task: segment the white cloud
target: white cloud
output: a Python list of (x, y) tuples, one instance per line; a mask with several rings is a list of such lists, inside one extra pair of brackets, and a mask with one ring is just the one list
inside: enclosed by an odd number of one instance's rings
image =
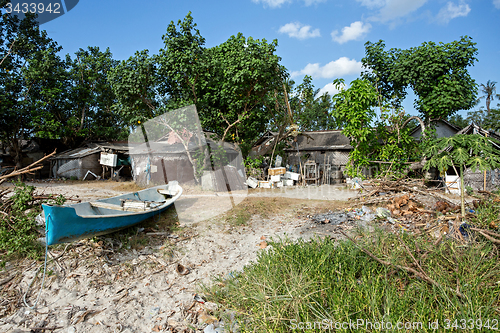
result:
[[(294, 1), (295, 0), (253, 0), (251, 1), (258, 4), (261, 3), (265, 6), (267, 6), (273, 8), (278, 8), (282, 5), (286, 3), (290, 3)], [(303, 0), (305, 6), (309, 6), (320, 3), (325, 2), (327, 1), (325, 0)]]
[(374, 21), (385, 22), (389, 22), (406, 16), (415, 11), (424, 5), (428, 0), (356, 0), (364, 6), (370, 9), (378, 9), (379, 11), (377, 14), (369, 18), (370, 20)]
[(292, 2), (292, 0), (251, 0), (255, 3), (261, 3), (265, 5), (263, 6), (268, 6), (272, 8), (281, 7), (282, 4)]
[(385, 5), (386, 1), (387, 0), (356, 0), (359, 2), (364, 6), (372, 9), (373, 8), (383, 7)]
[(500, 0), (493, 0), (493, 5), (498, 9), (500, 9)]
[(304, 25), (298, 22), (293, 22), (295, 23), (290, 23), (283, 25), (285, 26), (280, 27), (279, 32), (281, 33), (285, 33), (289, 35), (289, 37), (297, 38), (302, 40), (303, 39), (318, 37), (320, 37), (320, 31), (321, 30), (317, 29), (312, 30), (312, 27), (308, 25)]
[[(321, 96), (325, 93), (327, 93), (331, 96), (332, 96), (338, 93), (340, 91), (335, 87), (334, 87), (333, 83), (329, 83), (324, 86), (324, 87), (320, 89), (318, 93), (315, 97), (317, 98)], [(345, 85), (344, 86), (345, 88)]]
[(342, 28), (342, 33), (339, 37), (339, 31), (337, 30), (332, 31), (331, 35), (333, 40), (341, 44), (351, 40), (359, 40), (364, 37), (364, 35), (370, 31), (371, 27), (370, 23), (364, 24), (360, 21), (357, 21), (350, 24), (352, 25)]
[(327, 1), (325, 0), (304, 0), (304, 2), (306, 6), (310, 6), (317, 3), (321, 3)]
[(444, 23), (448, 23), (451, 19), (453, 19), (457, 17), (462, 17), (467, 16), (471, 9), (468, 4), (466, 4), (464, 0), (460, 0), (459, 4), (458, 5), (452, 2), (448, 2), (446, 6), (441, 9), (437, 16), (438, 20)]
[(314, 78), (336, 78), (341, 77), (345, 75), (356, 74), (360, 74), (362, 70), (362, 63), (357, 61), (353, 59), (349, 59), (346, 57), (342, 57), (325, 65), (321, 67), (319, 63), (311, 64), (307, 64), (303, 69), (299, 71), (295, 71), (290, 74), (294, 77), (301, 75), (308, 75)]

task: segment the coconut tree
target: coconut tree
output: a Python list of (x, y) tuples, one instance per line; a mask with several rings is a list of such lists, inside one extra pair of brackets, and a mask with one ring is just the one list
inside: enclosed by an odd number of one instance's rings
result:
[(486, 84), (480, 84), (480, 90), (482, 94), (483, 92), (483, 96), (479, 97), (478, 101), (485, 98), (486, 102), (487, 113), (489, 116), (490, 112), (490, 106), (491, 102), (496, 98), (494, 97), (500, 98), (500, 97), (496, 92), (496, 82), (494, 81), (488, 80)]

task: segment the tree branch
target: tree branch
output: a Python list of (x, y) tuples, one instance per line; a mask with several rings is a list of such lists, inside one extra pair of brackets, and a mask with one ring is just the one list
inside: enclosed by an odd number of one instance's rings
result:
[[(361, 246), (353, 239), (346, 234), (342, 230), (338, 231), (341, 233), (351, 241), (361, 250), (367, 254), (367, 255), (381, 264), (385, 266), (391, 267), (391, 266), (407, 272), (412, 273), (423, 280), (436, 287), (440, 289), (443, 289), (441, 285), (429, 277), (427, 275), (409, 267), (399, 265), (391, 263), (392, 262), (383, 261)], [(443, 288), (447, 290), (453, 293), (459, 297), (464, 299), (464, 295), (460, 292), (455, 290), (448, 287), (445, 287)]]

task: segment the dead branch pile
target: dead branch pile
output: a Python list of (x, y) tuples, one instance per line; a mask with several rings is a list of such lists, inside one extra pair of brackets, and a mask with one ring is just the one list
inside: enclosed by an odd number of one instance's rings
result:
[(438, 200), (446, 202), (451, 205), (455, 205), (456, 204), (439, 193), (439, 189), (429, 189), (425, 187), (423, 179), (401, 179), (396, 181), (384, 180), (372, 180), (363, 182), (363, 191), (368, 193), (360, 198), (358, 199), (364, 204), (369, 204), (383, 202), (392, 200), (395, 197), (402, 193), (411, 193), (426, 196), (431, 196)]
[[(387, 209), (389, 213), (388, 221), (394, 231), (406, 230), (418, 234), (425, 232), (436, 238), (438, 243), (444, 237), (449, 237), (465, 243), (472, 231), (495, 243), (500, 244), (500, 234), (495, 231), (472, 227), (470, 221), (475, 218), (474, 213), (468, 211), (464, 219), (462, 219), (459, 205), (439, 192), (439, 189), (430, 189), (424, 186), (424, 180), (401, 179), (396, 181), (378, 180), (367, 181), (363, 183), (362, 193), (367, 193), (357, 199), (357, 204), (364, 205), (373, 204)], [(476, 209), (485, 202), (487, 198), (493, 196), (493, 202), (500, 202), (500, 197), (490, 192), (482, 191), (483, 199), (474, 201), (471, 207)], [(498, 222), (493, 222), (488, 226), (492, 229), (498, 229)]]

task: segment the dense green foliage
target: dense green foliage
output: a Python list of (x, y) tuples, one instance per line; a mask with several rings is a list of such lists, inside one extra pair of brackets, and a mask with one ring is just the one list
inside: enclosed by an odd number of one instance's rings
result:
[[(299, 240), (294, 242), (286, 240), (270, 242), (271, 249), (260, 252), (256, 262), (245, 267), (242, 272), (233, 272), (231, 276), (215, 281), (215, 285), (206, 288), (205, 293), (210, 300), (221, 304), (219, 312), (225, 323), (231, 325), (231, 319), (228, 313), (234, 313), (240, 332), (288, 332), (300, 329), (309, 332), (340, 331), (356, 331), (341, 323), (361, 320), (373, 323), (390, 322), (395, 329), (397, 323), (424, 323), (419, 327), (415, 326), (403, 331), (434, 332), (428, 324), (438, 320), (440, 328), (445, 328), (447, 318), (451, 329), (454, 320), (482, 319), (485, 324), (487, 318), (497, 318), (496, 310), (499, 300), (500, 286), (497, 282), (500, 271), (500, 265), (497, 259), (498, 251), (492, 243), (473, 243), (465, 247), (448, 241), (435, 245), (433, 239), (402, 235), (402, 241), (395, 235), (388, 233), (380, 233), (376, 236), (371, 233), (355, 238), (367, 249), (376, 256), (395, 264), (411, 267), (414, 261), (408, 252), (415, 257), (426, 274), (438, 283), (440, 287), (433, 286), (422, 280), (395, 268), (385, 266), (372, 259), (350, 241), (333, 242), (329, 237), (308, 241)], [(362, 325), (357, 328), (364, 331), (380, 331), (373, 327)], [(448, 289), (460, 291), (465, 297), (460, 298)]]
[(250, 142), (267, 128), (272, 113), (266, 105), (272, 105), (273, 92), (279, 87), (286, 71), (279, 63), (280, 59), (276, 54), (277, 41), (270, 42), (245, 37), (240, 33), (220, 45), (210, 48), (204, 47), (205, 41), (189, 13), (184, 20), (170, 23), (163, 38), (164, 44), (158, 55), (150, 56), (147, 50), (139, 52), (133, 57), (120, 63), (111, 73), (110, 80), (118, 100), (118, 111), (130, 125), (136, 125), (138, 120), (150, 118), (167, 111), (191, 104), (196, 105), (203, 129), (215, 133), (219, 138), (240, 143)]
[[(344, 125), (342, 133), (349, 138), (354, 149), (349, 153), (349, 163), (346, 168), (347, 174), (351, 176), (361, 176), (361, 168), (371, 165), (375, 162), (381, 162), (378, 170), (390, 172), (395, 175), (404, 169), (406, 163), (416, 157), (416, 143), (409, 135), (409, 127), (402, 126), (408, 117), (402, 109), (395, 109), (386, 103), (379, 103), (384, 98), (378, 94), (376, 88), (366, 79), (359, 79), (352, 82), (348, 89), (343, 89), (343, 80), (336, 80), (335, 83), (340, 91), (337, 95), (333, 96), (334, 111), (337, 118)], [(374, 107), (379, 105), (380, 117), (378, 117)]]
[(79, 141), (87, 139), (114, 139), (123, 138), (124, 129), (123, 124), (110, 107), (116, 102), (107, 79), (108, 72), (116, 65), (109, 50), (102, 52), (96, 47), (90, 47), (86, 50), (80, 49), (73, 58), (68, 54), (64, 60), (58, 54), (62, 48), (48, 36), (46, 32), (39, 29), (33, 16), (28, 15), (21, 22), (15, 15), (3, 13), (0, 20), (0, 140), (4, 146), (10, 146), (16, 163), (20, 166), (20, 151), (19, 140), (34, 137), (61, 139), (66, 145), (71, 146)]
[(468, 110), (476, 103), (477, 85), (466, 69), (476, 61), (477, 48), (470, 37), (465, 36), (458, 41), (454, 41), (450, 43), (439, 43), (427, 42), (419, 46), (404, 50), (395, 48), (385, 51), (385, 45), (383, 41), (366, 43), (366, 55), (362, 60), (364, 67), (370, 70), (363, 74), (368, 79), (376, 86), (383, 97), (392, 101), (393, 105), (398, 106), (406, 95), (406, 89), (411, 88), (417, 97), (414, 104), (421, 116), (429, 124), (432, 120), (445, 119), (460, 110)]
[[(58, 93), (60, 87), (57, 77), (58, 73), (54, 73), (52, 65), (58, 61), (57, 53), (61, 48), (47, 36), (46, 32), (40, 30), (37, 26), (33, 16), (29, 15), (21, 22), (15, 15), (1, 14), (0, 27), (0, 91), (0, 141), (4, 142), (11, 146), (14, 152), (16, 165), (20, 165), (20, 152), (19, 139), (33, 134), (36, 130), (32, 120), (37, 117), (41, 117), (48, 108), (43, 105), (48, 104), (53, 105), (53, 100)], [(54, 78), (50, 77), (54, 74)]]
[[(1, 255), (34, 256), (39, 255), (41, 248), (40, 244), (35, 240), (42, 236), (37, 230), (37, 226), (35, 222), (35, 216), (39, 214), (41, 209), (38, 201), (34, 199), (34, 195), (35, 187), (21, 183), (15, 183), (14, 193), (10, 198), (0, 202), (4, 210), (8, 211), (8, 215), (0, 215), (0, 251)], [(65, 200), (64, 196), (59, 196), (50, 201), (57, 204), (63, 204)]]
[(294, 82), (292, 80), (290, 83), (293, 89), (290, 97), (290, 104), (294, 114), (294, 119), (299, 131), (313, 131), (335, 129), (340, 128), (339, 124), (332, 111), (333, 107), (331, 96), (327, 93), (319, 94), (321, 89), (315, 89), (312, 83), (312, 77), (306, 75), (303, 80), (303, 82), (295, 87), (293, 87)]

